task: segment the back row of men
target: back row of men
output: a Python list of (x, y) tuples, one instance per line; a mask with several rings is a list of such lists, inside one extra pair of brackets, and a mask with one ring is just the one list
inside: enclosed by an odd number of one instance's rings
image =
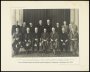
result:
[[(64, 21), (62, 27), (57, 21), (56, 26), (52, 26), (51, 22), (49, 21), (51, 20), (47, 20), (47, 24), (45, 26), (44, 24), (41, 19), (40, 21), (39, 19), (39, 24), (36, 26), (35, 27), (32, 23), (26, 24), (26, 22), (23, 22), (22, 26), (18, 25), (18, 23), (19, 25), (18, 20), (16, 24), (12, 26), (12, 36), (14, 32), (15, 34), (15, 29), (18, 28), (19, 28), (20, 32), (24, 34), (26, 33), (26, 28), (29, 28), (31, 33), (33, 34), (35, 32), (35, 28), (39, 29), (38, 30), (39, 35), (40, 35), (44, 32), (44, 28), (46, 28), (47, 32), (47, 33), (51, 33), (52, 29), (52, 27), (54, 27), (56, 31), (56, 32), (61, 33), (61, 28), (64, 27), (66, 33), (69, 33), (70, 29), (68, 29), (72, 26), (71, 25), (70, 23), (69, 26), (67, 25), (66, 21)], [(77, 27), (75, 25), (74, 30), (76, 29), (77, 32)]]

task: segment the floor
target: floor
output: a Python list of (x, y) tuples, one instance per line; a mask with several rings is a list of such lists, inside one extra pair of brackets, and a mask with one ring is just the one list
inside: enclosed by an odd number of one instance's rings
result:
[(40, 52), (35, 52), (29, 51), (28, 53), (25, 51), (21, 51), (16, 55), (13, 54), (13, 57), (78, 57), (78, 55), (74, 54), (71, 52), (67, 52), (63, 51), (65, 52), (58, 51), (57, 50), (55, 55), (52, 51), (46, 52), (48, 53)]

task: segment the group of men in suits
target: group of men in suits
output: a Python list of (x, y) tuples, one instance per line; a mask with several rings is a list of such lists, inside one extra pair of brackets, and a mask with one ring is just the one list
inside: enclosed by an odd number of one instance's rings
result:
[(15, 55), (16, 54), (18, 53), (20, 48), (22, 47), (25, 48), (26, 52), (29, 53), (30, 48), (32, 51), (33, 52), (43, 52), (48, 53), (46, 52), (51, 51), (55, 54), (57, 53), (55, 52), (59, 49), (61, 51), (65, 51), (67, 52), (71, 50), (69, 49), (73, 49), (72, 52), (76, 53), (76, 46), (78, 42), (77, 43), (78, 38), (78, 34), (76, 25), (74, 26), (71, 24), (67, 25), (66, 22), (67, 21), (64, 21), (62, 26), (60, 26), (60, 25), (57, 21), (56, 26), (52, 26), (52, 25), (49, 19), (48, 18), (47, 23), (48, 24), (44, 25), (42, 19), (41, 21), (40, 19), (38, 23), (40, 23), (36, 26), (30, 22), (29, 24), (26, 24), (26, 22), (23, 22), (22, 26), (20, 26), (19, 27), (18, 22), (14, 25), (13, 24), (12, 29), (13, 42), (12, 44)]

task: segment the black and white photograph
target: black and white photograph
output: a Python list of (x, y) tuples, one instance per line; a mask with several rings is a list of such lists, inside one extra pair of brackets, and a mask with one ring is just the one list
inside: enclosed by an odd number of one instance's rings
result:
[(78, 57), (79, 55), (79, 10), (77, 9), (12, 9), (13, 14), (12, 15), (12, 29), (11, 33), (12, 37), (12, 57)]
[(44, 1), (1, 1), (1, 71), (89, 71), (89, 1)]

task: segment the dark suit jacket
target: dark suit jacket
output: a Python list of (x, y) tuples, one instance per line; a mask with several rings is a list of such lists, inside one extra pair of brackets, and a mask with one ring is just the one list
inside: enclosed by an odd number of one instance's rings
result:
[(15, 29), (18, 28), (19, 28), (20, 31), (20, 26), (18, 25), (13, 25), (12, 28), (12, 36), (14, 32), (15, 34)]

